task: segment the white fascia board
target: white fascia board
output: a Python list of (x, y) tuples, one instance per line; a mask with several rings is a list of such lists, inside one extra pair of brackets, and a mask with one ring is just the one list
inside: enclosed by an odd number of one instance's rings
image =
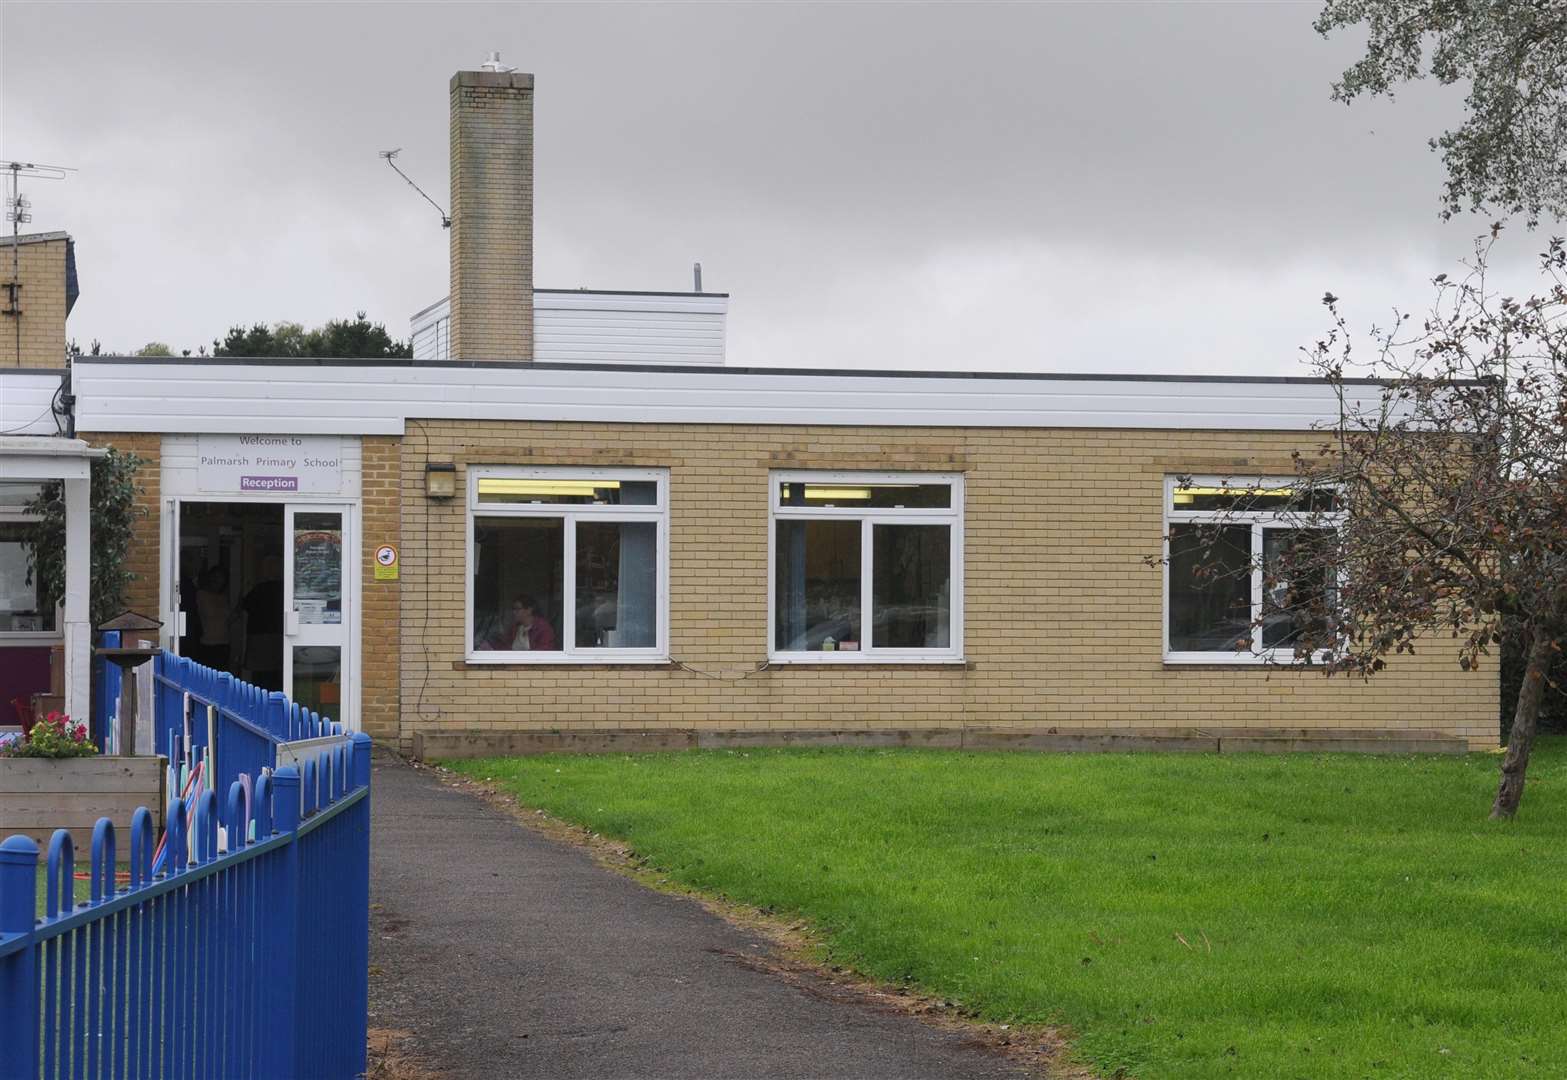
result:
[(688, 295), (569, 292), (535, 292), (533, 305), (535, 310), (614, 311), (681, 314), (726, 314), (728, 306), (728, 297), (716, 294), (692, 294)]
[(87, 432), (236, 432), (400, 434), (409, 418), (476, 420), (569, 420), (599, 422), (883, 426), (1178, 429), (1183, 430), (1308, 431), (1334, 420), (1339, 408), (1331, 386), (1315, 381), (908, 375), (599, 365), (362, 364), (164, 363), (113, 360), (77, 365), (78, 429)]

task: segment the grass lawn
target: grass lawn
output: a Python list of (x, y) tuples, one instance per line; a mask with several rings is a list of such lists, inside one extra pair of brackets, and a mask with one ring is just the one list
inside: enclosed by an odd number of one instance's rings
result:
[[(41, 855), (39, 859), (36, 882), (36, 893), (35, 910), (37, 917), (42, 918), (46, 909), (47, 885), (47, 860)], [(87, 902), (91, 896), (91, 881), (86, 878), (73, 878), (73, 904)], [(75, 872), (82, 874), (89, 873), (90, 860), (80, 859), (75, 862)], [(117, 864), (118, 871), (128, 871), (129, 864)]]
[(1155, 1078), (1564, 1077), (1567, 1062), (1567, 740), (1542, 740), (1518, 822), (1486, 821), (1497, 775), (1496, 757), (983, 754), (937, 751), (726, 751), (459, 761), (452, 768), (500, 783), (522, 802), (622, 840), (674, 880), (732, 900), (805, 917), (823, 932), (827, 958), (883, 980), (914, 983), (995, 1020), (1067, 1024), (1080, 1058), (1103, 1074)]

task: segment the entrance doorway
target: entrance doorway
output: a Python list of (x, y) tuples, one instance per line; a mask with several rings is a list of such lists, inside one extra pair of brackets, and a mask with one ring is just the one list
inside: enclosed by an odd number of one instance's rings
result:
[(349, 558), (352, 551), (350, 509), (347, 505), (258, 501), (219, 502), (172, 500), (169, 508), (174, 541), (168, 577), (179, 653), (268, 690), (285, 692), (294, 701), (329, 718), (353, 725), (351, 633), (355, 608)]

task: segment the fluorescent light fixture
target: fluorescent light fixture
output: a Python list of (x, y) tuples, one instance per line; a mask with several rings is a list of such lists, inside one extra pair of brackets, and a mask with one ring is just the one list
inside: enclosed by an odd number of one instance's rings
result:
[(841, 501), (868, 500), (873, 496), (870, 488), (824, 487), (807, 485), (804, 495), (806, 500), (827, 501)]
[(1174, 501), (1178, 503), (1189, 503), (1197, 496), (1218, 496), (1289, 497), (1295, 495), (1295, 490), (1290, 487), (1273, 488), (1251, 487), (1198, 487), (1183, 487), (1175, 489)]
[(572, 497), (593, 497), (601, 491), (619, 489), (621, 485), (619, 480), (605, 480), (599, 481), (568, 479), (561, 480), (493, 477), (482, 477), (479, 481), (479, 494), (481, 498), (503, 496)]

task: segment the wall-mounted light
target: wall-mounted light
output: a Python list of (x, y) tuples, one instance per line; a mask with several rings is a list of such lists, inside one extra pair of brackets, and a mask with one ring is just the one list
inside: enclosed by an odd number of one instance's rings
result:
[(455, 464), (450, 462), (427, 462), (425, 470), (425, 487), (427, 498), (451, 499), (455, 494)]

